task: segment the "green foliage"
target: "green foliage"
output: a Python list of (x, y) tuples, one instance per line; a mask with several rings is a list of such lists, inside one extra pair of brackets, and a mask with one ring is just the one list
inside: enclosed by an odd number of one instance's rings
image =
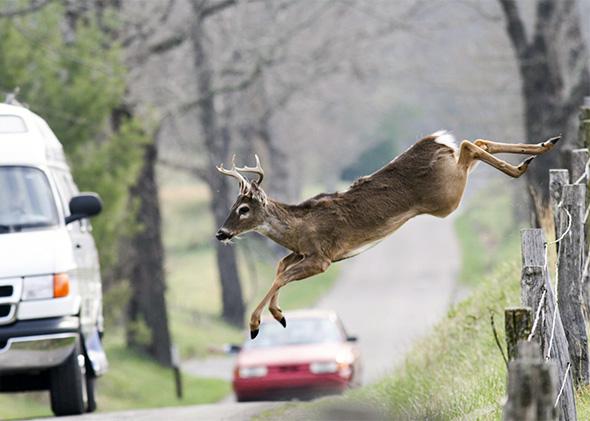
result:
[(135, 181), (141, 166), (143, 146), (150, 135), (138, 120), (132, 119), (124, 120), (116, 134), (109, 130), (108, 123), (112, 110), (124, 101), (126, 72), (121, 51), (96, 24), (90, 15), (79, 22), (74, 42), (66, 43), (62, 35), (63, 10), (60, 2), (53, 2), (40, 12), (4, 21), (0, 27), (0, 90), (9, 91), (20, 86), (19, 100), (28, 104), (33, 111), (45, 118), (62, 143), (76, 179), (82, 190), (97, 191), (103, 198), (105, 207), (102, 215), (93, 221), (103, 269), (110, 270), (117, 262), (117, 242), (121, 234), (134, 228), (132, 221), (133, 213), (128, 210), (128, 189)]
[(392, 159), (395, 154), (394, 142), (390, 140), (382, 140), (362, 153), (358, 160), (344, 169), (342, 173), (342, 178), (350, 181), (362, 176), (370, 174)]
[(351, 181), (359, 177), (372, 173), (390, 161), (398, 154), (405, 143), (412, 140), (409, 136), (406, 122), (411, 119), (415, 119), (418, 113), (417, 111), (406, 106), (393, 108), (382, 116), (379, 124), (373, 132), (366, 136), (372, 140), (372, 146), (368, 148), (360, 155), (358, 159), (343, 170), (341, 177), (345, 180)]
[(126, 322), (126, 307), (132, 294), (130, 283), (128, 280), (121, 280), (103, 292), (103, 313), (105, 325), (109, 327), (122, 327)]
[(118, 254), (117, 241), (123, 236), (129, 235), (140, 228), (135, 221), (137, 203), (130, 203), (129, 189), (136, 181), (142, 165), (144, 149), (147, 139), (145, 131), (137, 119), (131, 119), (123, 122), (118, 131), (114, 133), (104, 142), (89, 142), (75, 154), (79, 159), (71, 160), (79, 163), (74, 169), (76, 179), (81, 188), (96, 191), (100, 194), (105, 204), (104, 213), (93, 221), (94, 237), (99, 247), (102, 266), (107, 269), (112, 268), (117, 262)]
[(501, 399), (505, 392), (506, 368), (494, 340), (490, 324), (490, 313), (496, 314), (496, 324), (500, 326), (504, 307), (519, 304), (519, 257), (517, 248), (510, 262), (502, 264), (491, 276), (486, 279), (472, 296), (452, 309), (445, 320), (439, 323), (431, 336), (415, 345), (409, 354), (402, 369), (393, 375), (359, 393), (358, 397), (377, 404), (395, 419), (453, 419), (465, 417), (469, 419), (498, 419), (501, 412)]
[(484, 191), (480, 192), (460, 214), (455, 221), (455, 227), (461, 247), (462, 263), (459, 279), (462, 283), (472, 286), (476, 285), (485, 277), (486, 273), (494, 268), (498, 262), (510, 257), (510, 253), (518, 249), (520, 234), (512, 205), (512, 189), (507, 189), (504, 184), (494, 184)]

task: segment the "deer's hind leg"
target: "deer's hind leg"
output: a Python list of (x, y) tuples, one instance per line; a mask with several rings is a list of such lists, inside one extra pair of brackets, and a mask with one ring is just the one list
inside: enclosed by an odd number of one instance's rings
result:
[(557, 136), (537, 144), (520, 144), (500, 143), (482, 139), (476, 139), (473, 143), (485, 151), (491, 154), (500, 153), (507, 153), (524, 154), (539, 155), (549, 151), (554, 147), (556, 143), (560, 140), (561, 136)]
[(484, 162), (512, 177), (517, 178), (524, 174), (528, 168), (528, 166), (535, 156), (531, 156), (527, 158), (518, 165), (513, 165), (494, 156), (479, 146), (466, 140), (461, 143), (458, 161), (459, 168), (467, 172), (471, 169), (477, 160)]

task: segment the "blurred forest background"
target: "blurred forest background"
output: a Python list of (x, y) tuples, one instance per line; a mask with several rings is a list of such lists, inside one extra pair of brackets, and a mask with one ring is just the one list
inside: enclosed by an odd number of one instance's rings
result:
[[(241, 338), (246, 311), (272, 280), (273, 264), (284, 252), (254, 234), (228, 248), (213, 239), (235, 197), (235, 185), (215, 171), (215, 166), (236, 154), (238, 164), (252, 165), (254, 152), (259, 154), (268, 177), (267, 191), (273, 198), (294, 202), (320, 191), (339, 189), (356, 177), (373, 172), (418, 139), (439, 129), (448, 129), (461, 139), (483, 138), (505, 142), (537, 142), (562, 132), (566, 150), (575, 147), (578, 108), (590, 90), (589, 55), (590, 1), (586, 0), (370, 0), (1, 0), (0, 5), (0, 91), (11, 94), (46, 119), (64, 145), (80, 189), (99, 192), (105, 203), (105, 213), (92, 224), (100, 252), (105, 295), (106, 339), (114, 356), (129, 362), (127, 351), (170, 367), (172, 344), (178, 346), (184, 358), (205, 354), (208, 347)], [(337, 278), (337, 266), (320, 278), (285, 290), (284, 307), (308, 305)], [(537, 160), (527, 182), (540, 193), (547, 168), (568, 156), (556, 154)], [(515, 193), (514, 213), (528, 214), (528, 195), (524, 187)], [(472, 185), (485, 185), (495, 173), (481, 167)]]

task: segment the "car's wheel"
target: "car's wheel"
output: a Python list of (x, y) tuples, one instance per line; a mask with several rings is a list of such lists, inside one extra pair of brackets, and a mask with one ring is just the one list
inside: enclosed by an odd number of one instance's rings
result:
[(73, 351), (62, 364), (50, 370), (50, 393), (51, 407), (53, 412), (56, 416), (67, 415), (77, 415), (82, 414), (86, 411), (87, 395), (85, 360), (81, 350), (79, 342), (77, 342)]

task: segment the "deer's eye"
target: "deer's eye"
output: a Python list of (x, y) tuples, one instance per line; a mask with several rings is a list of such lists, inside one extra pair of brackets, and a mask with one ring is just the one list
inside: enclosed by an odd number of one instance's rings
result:
[(250, 210), (249, 206), (245, 205), (242, 206), (238, 208), (238, 213), (239, 215), (243, 215), (247, 214)]

